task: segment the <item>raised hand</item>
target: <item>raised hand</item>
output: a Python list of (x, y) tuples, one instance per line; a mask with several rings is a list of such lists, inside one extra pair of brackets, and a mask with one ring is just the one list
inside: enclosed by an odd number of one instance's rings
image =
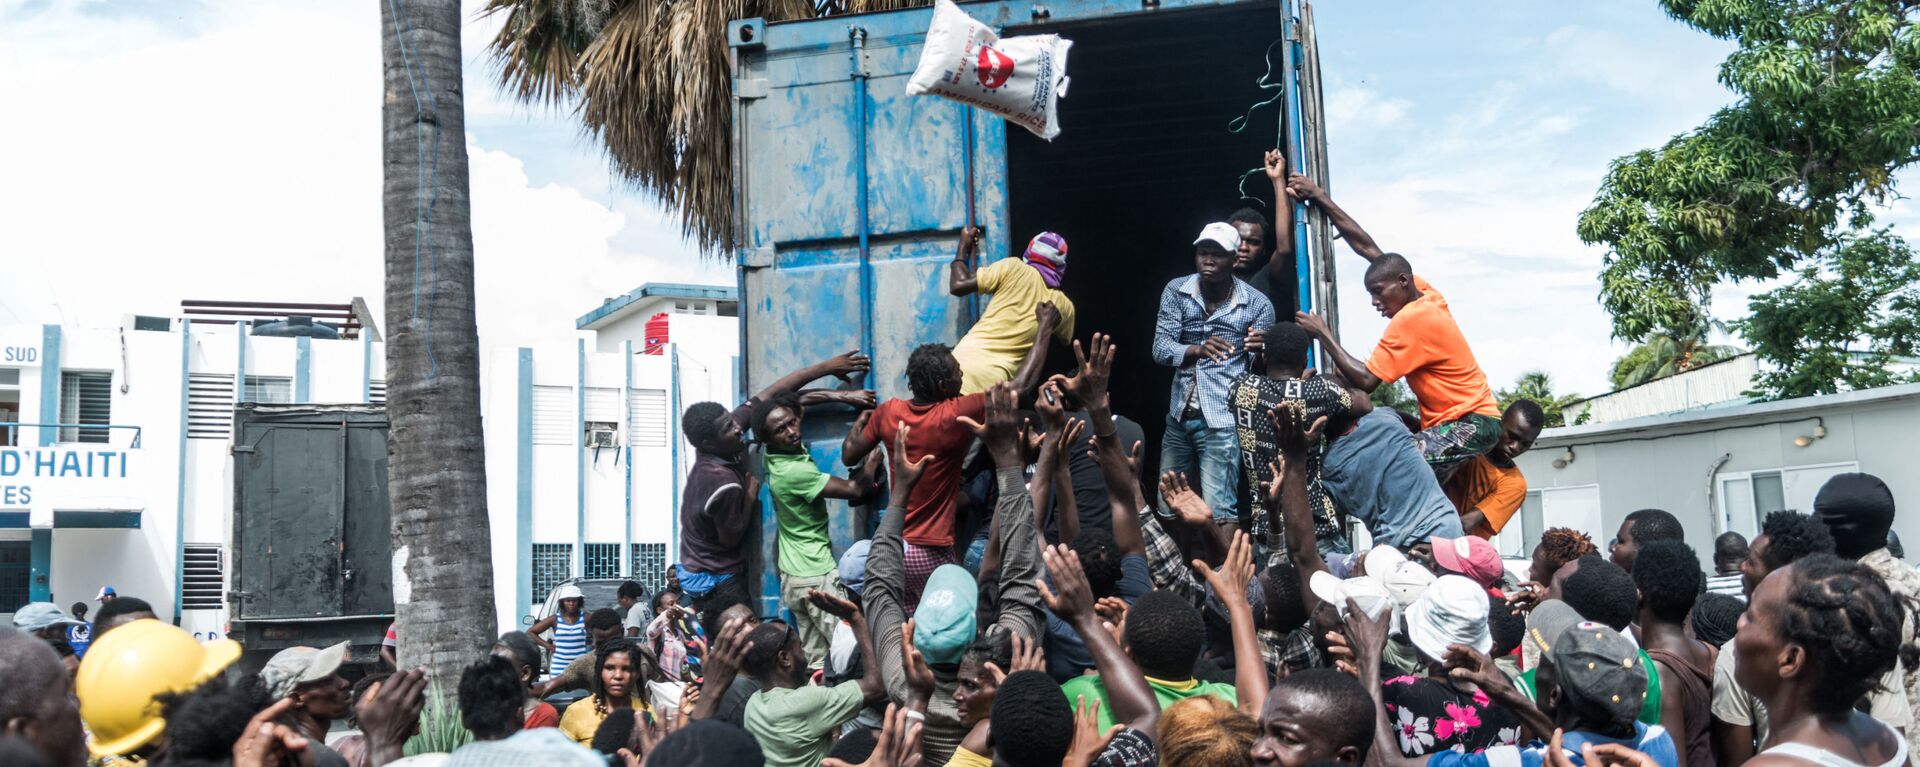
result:
[(1123, 626), (1130, 605), (1121, 597), (1103, 597), (1095, 602), (1095, 612), (1103, 622), (1116, 626)]
[(1049, 380), (1041, 386), (1039, 394), (1035, 402), (1035, 407), (1040, 417), (1041, 422), (1049, 433), (1055, 432), (1067, 422), (1063, 391), (1055, 380)]
[(966, 226), (961, 231), (959, 241), (959, 259), (964, 260), (969, 260), (978, 253), (978, 249), (982, 239), (982, 230), (975, 226)]
[(378, 761), (384, 754), (388, 760), (398, 759), (405, 742), (417, 731), (420, 713), (424, 705), (427, 682), (424, 669), (415, 668), (395, 674), (373, 685), (355, 708), (356, 718), (367, 740), (370, 754)]
[(1278, 149), (1270, 149), (1265, 154), (1263, 160), (1263, 168), (1267, 176), (1273, 181), (1280, 184), (1285, 184), (1289, 175), (1284, 156)]
[(898, 502), (903, 505), (931, 459), (931, 455), (923, 456), (917, 461), (909, 461), (907, 457), (908, 453), (907, 442), (911, 427), (902, 422), (898, 428), (895, 441), (888, 453), (890, 473), (894, 486), (893, 491), (897, 496)]
[(1377, 673), (1389, 632), (1392, 611), (1382, 611), (1380, 618), (1373, 617), (1349, 596), (1346, 603), (1344, 620), (1346, 635), (1352, 650), (1352, 656), (1358, 671), (1365, 672), (1369, 670)]
[(920, 767), (923, 758), (920, 749), (922, 724), (908, 715), (909, 709), (890, 703), (875, 747), (867, 761), (855, 766), (837, 758), (829, 758), (821, 761), (821, 767)]
[(1103, 733), (1099, 728), (1098, 719), (1101, 703), (1097, 698), (1089, 702), (1084, 695), (1079, 698), (1075, 716), (1075, 730), (1072, 744), (1066, 757), (1062, 763), (1063, 767), (1086, 767), (1099, 757), (1113, 737), (1123, 729), (1122, 725), (1116, 724)]
[(1321, 196), (1325, 193), (1320, 186), (1310, 178), (1304, 175), (1296, 173), (1290, 173), (1287, 179), (1287, 193), (1296, 200), (1309, 201)]
[(1213, 589), (1216, 597), (1229, 606), (1245, 605), (1247, 589), (1254, 576), (1253, 551), (1251, 539), (1245, 531), (1236, 530), (1221, 567), (1216, 571), (1201, 560), (1195, 559), (1191, 563)]
[(1095, 599), (1077, 554), (1064, 544), (1042, 548), (1042, 554), (1046, 569), (1053, 582), (1051, 588), (1044, 579), (1037, 584), (1047, 607), (1056, 615), (1071, 621), (1077, 618), (1093, 616)]
[(1281, 454), (1290, 460), (1300, 460), (1318, 443), (1324, 431), (1327, 419), (1323, 416), (1314, 419), (1311, 424), (1307, 424), (1307, 412), (1303, 403), (1295, 400), (1288, 400), (1269, 411), (1268, 417), (1276, 432), (1276, 442)]
[(957, 420), (972, 430), (976, 437), (982, 440), (1001, 468), (1024, 464), (1020, 459), (1019, 428), (1021, 421), (1015, 409), (1017, 398), (1010, 384), (1002, 382), (985, 391), (985, 423), (961, 415)]
[(1027, 639), (1016, 631), (1011, 634), (1012, 653), (1011, 666), (1003, 670), (996, 663), (989, 661), (984, 664), (985, 668), (994, 679), (996, 685), (1001, 684), (1009, 674), (1021, 671), (1045, 671), (1044, 651), (1039, 643)]
[(1317, 315), (1305, 312), (1296, 312), (1295, 319), (1296, 324), (1311, 337), (1318, 339), (1325, 343), (1331, 343), (1331, 333), (1329, 327), (1324, 319)]
[(818, 608), (842, 620), (852, 621), (861, 611), (858, 604), (834, 594), (816, 589), (808, 589), (807, 600)]
[(822, 363), (827, 374), (851, 383), (855, 374), (865, 374), (871, 370), (871, 359), (863, 352), (857, 349), (830, 358)]
[(1071, 378), (1056, 376), (1056, 380), (1062, 384), (1062, 389), (1073, 392), (1088, 408), (1096, 408), (1105, 404), (1111, 373), (1112, 365), (1117, 349), (1107, 334), (1095, 333), (1090, 342), (1090, 351), (1085, 350), (1077, 339), (1073, 345), (1078, 366), (1075, 375)]
[(1167, 504), (1184, 523), (1195, 525), (1212, 524), (1212, 511), (1204, 499), (1192, 490), (1181, 472), (1169, 471), (1162, 475), (1160, 483), (1161, 494)]
[(1506, 599), (1508, 604), (1519, 612), (1530, 613), (1547, 594), (1547, 586), (1534, 581), (1528, 581), (1521, 584), (1514, 590), (1508, 593)]
[(912, 699), (916, 701), (928, 701), (935, 690), (935, 678), (922, 653), (918, 651), (913, 638), (915, 622), (910, 618), (904, 622), (901, 632), (904, 676)]
[(236, 767), (280, 767), (289, 755), (305, 756), (305, 761), (311, 762), (306, 738), (284, 725), (275, 722), (293, 706), (291, 698), (283, 698), (257, 714), (248, 722), (241, 737), (232, 747), (232, 764)]

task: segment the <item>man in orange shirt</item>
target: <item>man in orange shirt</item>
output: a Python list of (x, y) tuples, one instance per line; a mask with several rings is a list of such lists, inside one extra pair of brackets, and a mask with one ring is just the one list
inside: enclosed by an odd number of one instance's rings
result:
[(1461, 516), (1462, 527), (1470, 535), (1489, 539), (1499, 532), (1523, 503), (1527, 490), (1526, 479), (1513, 460), (1529, 450), (1539, 434), (1545, 416), (1539, 405), (1531, 400), (1519, 399), (1510, 405), (1503, 414), (1498, 442), (1487, 454), (1472, 458), (1459, 468), (1443, 488)]
[(1321, 209), (1351, 248), (1371, 263), (1363, 278), (1374, 307), (1390, 321), (1373, 353), (1364, 363), (1338, 346), (1323, 318), (1298, 312), (1298, 325), (1321, 341), (1323, 349), (1350, 384), (1369, 393), (1381, 386), (1404, 378), (1420, 405), (1422, 430), (1414, 435), (1421, 453), (1443, 483), (1464, 461), (1489, 451), (1499, 439), (1501, 414), (1486, 379), (1442, 295), (1414, 272), (1404, 256), (1386, 252), (1313, 181), (1297, 173), (1288, 179), (1288, 194)]

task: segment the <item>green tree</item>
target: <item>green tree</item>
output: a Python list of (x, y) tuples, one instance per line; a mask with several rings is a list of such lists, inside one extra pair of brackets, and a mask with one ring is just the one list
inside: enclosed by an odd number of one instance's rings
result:
[(1540, 406), (1545, 417), (1544, 427), (1556, 427), (1568, 425), (1563, 411), (1583, 398), (1577, 394), (1555, 394), (1549, 373), (1542, 371), (1533, 371), (1522, 374), (1510, 389), (1496, 390), (1495, 395), (1496, 400), (1503, 411), (1518, 399), (1530, 399)]
[(1920, 266), (1906, 241), (1884, 230), (1842, 240), (1827, 264), (1800, 270), (1794, 283), (1754, 296), (1749, 303), (1750, 317), (1738, 324), (1744, 336), (1754, 343), (1757, 355), (1774, 363), (1756, 379), (1757, 393), (1781, 397), (1799, 397), (1908, 382), (1920, 376), (1890, 373), (1887, 365), (1897, 357), (1914, 355), (1920, 338)]
[(1646, 340), (1615, 361), (1610, 372), (1610, 382), (1616, 391), (1727, 359), (1742, 353), (1737, 347), (1708, 343), (1708, 325), (1702, 323), (1697, 330), (1679, 338), (1657, 331), (1649, 335)]
[(1384, 407), (1415, 416), (1420, 416), (1417, 400), (1403, 381), (1397, 381), (1379, 387), (1369, 395), (1374, 407)]
[[(1843, 249), (1871, 224), (1871, 210), (1894, 197), (1893, 174), (1920, 159), (1920, 29), (1911, 3), (1828, 0), (1661, 0), (1675, 19), (1739, 46), (1722, 64), (1719, 78), (1738, 98), (1692, 131), (1615, 161), (1577, 228), (1583, 240), (1608, 247), (1601, 276), (1601, 302), (1613, 317), (1614, 336), (1642, 342), (1658, 332), (1679, 339), (1708, 319), (1707, 298), (1712, 287), (1725, 281), (1766, 280), (1790, 273), (1840, 274)], [(1833, 368), (1798, 375), (1827, 377), (1801, 387), (1822, 391), (1853, 383)], [(1771, 306), (1806, 304), (1792, 293), (1817, 287), (1804, 278), (1772, 294)], [(1748, 338), (1762, 359), (1778, 367), (1800, 359), (1771, 356), (1790, 347)], [(1867, 324), (1833, 328), (1831, 336), (1852, 342), (1873, 330)], [(1767, 396), (1787, 396), (1777, 380), (1764, 385)], [(1743, 336), (1760, 328), (1740, 323)]]
[(503, 88), (528, 105), (572, 109), (587, 135), (603, 147), (614, 171), (680, 211), (683, 231), (710, 252), (729, 242), (733, 231), (732, 84), (726, 35), (728, 20), (757, 17), (773, 21), (931, 5), (927, 0), (487, 0), (482, 15), (505, 14), (503, 25), (488, 49)]

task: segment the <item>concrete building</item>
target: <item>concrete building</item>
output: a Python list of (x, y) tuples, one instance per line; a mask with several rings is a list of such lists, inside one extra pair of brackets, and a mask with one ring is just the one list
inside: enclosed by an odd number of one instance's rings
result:
[[(186, 319), (141, 317), (107, 329), (30, 325), (0, 326), (0, 617), (27, 601), (89, 602), (102, 585), (150, 601), (161, 615), (206, 638), (225, 632), (233, 499), (232, 408), (238, 402), (359, 403), (385, 400), (385, 352), (374, 330), (352, 340), (258, 336), (245, 324), (211, 326)], [(686, 404), (706, 399), (734, 403), (739, 345), (730, 289), (648, 285), (580, 319), (578, 340), (558, 347), (484, 349), (482, 391), (498, 619), (503, 627), (516, 626), (553, 584), (569, 577), (633, 577), (657, 586), (671, 562), (680, 484), (692, 456), (679, 435), (677, 414)], [(644, 322), (664, 305), (669, 341), (645, 353)]]
[(1531, 451), (1518, 460), (1531, 489), (1519, 518), (1500, 536), (1503, 553), (1526, 556), (1545, 528), (1565, 526), (1589, 532), (1603, 552), (1627, 513), (1651, 506), (1673, 512), (1686, 525), (1686, 540), (1707, 559), (1715, 536), (1731, 529), (1751, 538), (1765, 514), (1780, 508), (1808, 512), (1821, 485), (1833, 474), (1856, 471), (1876, 474), (1889, 484), (1901, 512), (1894, 527), (1904, 540), (1920, 540), (1920, 476), (1908, 442), (1920, 427), (1920, 383), (1772, 402), (1694, 403), (1692, 410), (1546, 430)]

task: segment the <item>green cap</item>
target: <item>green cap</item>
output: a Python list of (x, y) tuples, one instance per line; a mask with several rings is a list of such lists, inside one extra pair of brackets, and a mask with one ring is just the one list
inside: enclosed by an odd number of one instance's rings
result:
[(914, 643), (929, 664), (956, 664), (975, 637), (978, 590), (975, 580), (969, 572), (960, 566), (949, 564), (939, 567), (929, 576), (914, 614)]

